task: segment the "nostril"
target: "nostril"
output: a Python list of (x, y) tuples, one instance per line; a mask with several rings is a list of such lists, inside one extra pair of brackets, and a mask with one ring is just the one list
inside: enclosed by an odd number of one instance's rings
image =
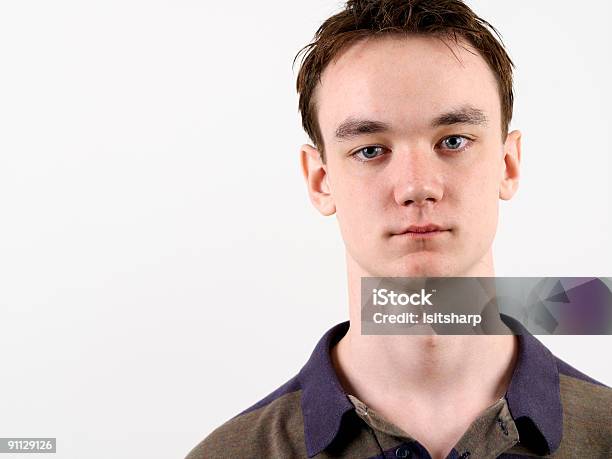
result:
[(438, 199), (429, 197), (423, 200), (406, 200), (404, 201), (404, 205), (425, 205), (429, 203), (434, 204), (438, 201), (436, 200)]

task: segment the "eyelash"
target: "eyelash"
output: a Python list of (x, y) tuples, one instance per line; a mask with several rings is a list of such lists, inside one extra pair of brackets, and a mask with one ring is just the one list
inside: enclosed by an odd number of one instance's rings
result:
[[(445, 149), (448, 151), (457, 152), (461, 152), (468, 148), (474, 140), (474, 139), (464, 135), (451, 135), (445, 137), (438, 142), (438, 145), (445, 141), (453, 137), (465, 139), (465, 144), (462, 148), (454, 149)], [(378, 145), (369, 145), (360, 148), (349, 155), (356, 160), (362, 162), (369, 162), (374, 160), (378, 158), (383, 155), (379, 155), (373, 158), (367, 159), (360, 159), (357, 155), (365, 149), (368, 148), (379, 148), (384, 149), (385, 147)]]

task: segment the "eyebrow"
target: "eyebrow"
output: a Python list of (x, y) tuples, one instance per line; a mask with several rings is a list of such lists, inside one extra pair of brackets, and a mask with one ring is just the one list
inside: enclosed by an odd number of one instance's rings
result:
[[(488, 121), (484, 111), (470, 105), (465, 105), (441, 114), (435, 117), (430, 124), (432, 128), (458, 124), (464, 124), (482, 126), (486, 126)], [(362, 135), (385, 132), (391, 131), (391, 124), (382, 121), (363, 119), (348, 117), (338, 127), (335, 132), (335, 138), (339, 141), (344, 141)]]
[(432, 122), (431, 126), (435, 127), (458, 124), (463, 124), (485, 126), (487, 125), (488, 120), (483, 110), (477, 108), (469, 105), (466, 105), (442, 114), (436, 117)]

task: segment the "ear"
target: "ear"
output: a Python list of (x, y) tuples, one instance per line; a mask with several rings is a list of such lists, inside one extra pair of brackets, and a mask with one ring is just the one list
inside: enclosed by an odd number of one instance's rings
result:
[(503, 200), (508, 200), (512, 198), (516, 192), (518, 188), (520, 173), (521, 147), (521, 131), (515, 130), (508, 134), (503, 148), (504, 152), (504, 166), (502, 170), (502, 175), (500, 184), (499, 197)]
[(310, 200), (320, 213), (326, 216), (334, 214), (336, 210), (334, 201), (331, 192), (328, 180), (327, 167), (324, 163), (318, 150), (310, 145), (301, 145), (300, 152), (302, 172), (306, 182)]

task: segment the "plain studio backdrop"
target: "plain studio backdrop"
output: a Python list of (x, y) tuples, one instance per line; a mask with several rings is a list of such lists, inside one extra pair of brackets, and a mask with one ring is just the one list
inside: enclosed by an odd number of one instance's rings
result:
[[(299, 371), (322, 333), (348, 316), (343, 243), (334, 217), (323, 218), (310, 204), (299, 166), (298, 147), (307, 140), (298, 117), (293, 56), (310, 40), (319, 24), (342, 5), (335, 1), (104, 1), (5, 1), (0, 4), (0, 378), (0, 437), (57, 437), (60, 458), (180, 458), (220, 424), (262, 398)], [(611, 276), (611, 63), (610, 1), (469, 2), (476, 12), (498, 27), (516, 65), (516, 104), (512, 127), (523, 130), (522, 184), (514, 200), (503, 202), (495, 247), (497, 276)], [(600, 381), (612, 385), (612, 365), (604, 352), (612, 343), (611, 336), (539, 337), (557, 355)]]

